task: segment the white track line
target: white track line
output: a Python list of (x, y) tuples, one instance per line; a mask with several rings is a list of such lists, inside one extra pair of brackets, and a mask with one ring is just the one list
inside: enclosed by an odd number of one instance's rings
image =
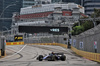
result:
[[(4, 57), (7, 58), (8, 58), (13, 56), (21, 52), (27, 45), (25, 45), (17, 52), (15, 50), (12, 51), (16, 52), (16, 53), (13, 54), (9, 56)], [(3, 57), (2, 59), (4, 59)]]

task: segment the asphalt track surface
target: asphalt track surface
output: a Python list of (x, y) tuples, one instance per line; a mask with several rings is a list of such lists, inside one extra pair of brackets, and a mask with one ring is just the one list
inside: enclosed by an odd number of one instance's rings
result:
[[(89, 60), (84, 58), (77, 55), (72, 51), (70, 49), (66, 49), (59, 46), (53, 46), (39, 45), (16, 45), (14, 46), (6, 46), (6, 57), (2, 58), (0, 58), (0, 66), (100, 66), (100, 64), (96, 62), (92, 61)], [(44, 61), (46, 60), (40, 61), (36, 60), (36, 58), (40, 55), (47, 55), (53, 51), (54, 52), (63, 52), (66, 56), (66, 61)]]

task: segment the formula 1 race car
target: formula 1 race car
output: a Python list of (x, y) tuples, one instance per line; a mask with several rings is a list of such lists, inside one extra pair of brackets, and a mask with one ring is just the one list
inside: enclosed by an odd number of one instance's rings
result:
[(50, 54), (45, 56), (41, 55), (40, 54), (37, 58), (37, 60), (42, 61), (42, 60), (53, 61), (59, 60), (64, 61), (66, 60), (66, 56), (62, 53), (50, 53)]

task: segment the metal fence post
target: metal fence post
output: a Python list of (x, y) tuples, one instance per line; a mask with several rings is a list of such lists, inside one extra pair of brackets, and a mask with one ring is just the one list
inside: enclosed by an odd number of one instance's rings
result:
[(5, 56), (5, 52), (6, 40), (5, 36), (1, 36), (0, 38), (2, 39), (0, 39), (1, 43), (1, 56)]

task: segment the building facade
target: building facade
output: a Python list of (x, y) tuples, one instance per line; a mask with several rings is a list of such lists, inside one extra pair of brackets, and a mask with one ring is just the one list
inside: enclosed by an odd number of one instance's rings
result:
[[(3, 1), (0, 0), (0, 17), (1, 19), (1, 13), (3, 9)], [(0, 27), (1, 26), (2, 26), (1, 22), (3, 21), (0, 19)], [(1, 31), (1, 27), (0, 28)]]
[(50, 4), (51, 2), (51, 0), (23, 0), (23, 7), (34, 6), (32, 5), (43, 4)]
[(64, 2), (70, 3), (74, 2), (74, 3), (82, 5), (81, 4), (81, 0), (61, 0)]
[(26, 7), (31, 6), (36, 4), (36, 1), (34, 0), (23, 0), (23, 7)]
[(82, 0), (51, 0), (52, 3), (58, 3), (56, 2), (60, 3), (59, 2), (69, 3), (73, 3), (80, 4), (81, 6)]
[(51, 0), (52, 3), (56, 3), (61, 2), (61, 0)]
[[(75, 19), (75, 21), (78, 21), (79, 17), (79, 14), (83, 16), (84, 12), (84, 7), (80, 6), (79, 8), (79, 5), (74, 3), (62, 4), (54, 3), (56, 4), (51, 3), (53, 4), (45, 4), (39, 5), (41, 4), (32, 6), (21, 8), (20, 14), (18, 16), (18, 12), (16, 15), (16, 12), (13, 16), (13, 20), (15, 20), (12, 22), (16, 24), (12, 25), (12, 30), (13, 32), (11, 33), (16, 33), (18, 32), (18, 28), (17, 27), (21, 25), (38, 26), (57, 26), (61, 25), (57, 23), (61, 23), (63, 24), (60, 26), (67, 26), (69, 21), (66, 21), (66, 18), (68, 18), (68, 20), (71, 19)], [(18, 20), (15, 19), (18, 18)], [(82, 14), (80, 14), (81, 12)], [(65, 22), (63, 23), (61, 22)]]
[[(32, 20), (30, 19), (35, 19), (36, 21), (36, 18), (42, 18), (48, 16), (50, 14), (52, 14), (56, 7), (61, 7), (63, 9), (68, 9), (66, 10), (70, 9), (73, 10), (73, 8), (79, 8), (80, 12), (83, 13), (84, 13), (84, 7), (82, 7), (80, 8), (78, 4), (72, 3), (64, 4), (60, 4), (54, 3), (56, 4), (48, 4), (42, 5), (28, 6), (30, 7), (21, 8), (20, 15), (20, 20), (23, 21), (25, 20), (26, 22), (28, 19)], [(65, 12), (64, 11), (64, 13), (65, 13)], [(67, 15), (67, 14), (66, 13), (66, 15)]]
[(72, 3), (73, 2), (80, 5), (85, 7), (85, 14), (89, 15), (93, 13), (94, 12), (94, 8), (99, 9), (100, 9), (100, 0), (51, 0), (52, 3), (62, 2), (67, 3)]
[(84, 0), (85, 13), (88, 15), (92, 14), (94, 12), (94, 8), (99, 9), (100, 9), (100, 0)]
[[(0, 14), (1, 14), (3, 15), (0, 15), (1, 17), (2, 18), (12, 18), (13, 12), (20, 12), (20, 8), (22, 7), (22, 1), (24, 0), (0, 0), (0, 4), (1, 2), (0, 7)], [(3, 19), (0, 21), (0, 26), (1, 24), (0, 29), (1, 30), (8, 30), (7, 29), (8, 28), (9, 29), (10, 29), (12, 21), (11, 19)], [(6, 28), (6, 29), (4, 28), (3, 27), (3, 26), (6, 27)], [(15, 4), (15, 5), (14, 6), (14, 4)]]

